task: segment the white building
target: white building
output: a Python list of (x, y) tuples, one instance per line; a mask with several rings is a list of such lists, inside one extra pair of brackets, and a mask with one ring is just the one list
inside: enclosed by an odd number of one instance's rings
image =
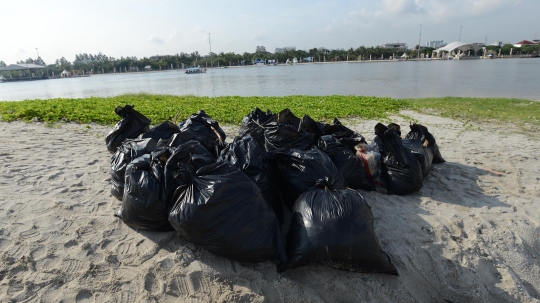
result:
[(444, 46), (445, 45), (443, 41), (444, 40), (431, 40), (426, 42), (426, 47), (434, 48), (436, 49)]
[(288, 47), (277, 48), (275, 49), (275, 53), (282, 53), (288, 51), (296, 51), (296, 47), (294, 46), (286, 46)]
[(385, 48), (398, 49), (407, 49), (407, 44), (405, 43), (385, 43), (378, 46)]

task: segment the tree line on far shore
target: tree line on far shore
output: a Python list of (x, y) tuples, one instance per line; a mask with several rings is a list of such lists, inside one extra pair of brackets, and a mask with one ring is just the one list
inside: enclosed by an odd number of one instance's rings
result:
[[(36, 59), (30, 58), (16, 62), (17, 64), (30, 63), (47, 66), (47, 71), (51, 77), (53, 73), (57, 76), (65, 70), (73, 74), (90, 73), (96, 74), (101, 73), (110, 73), (187, 68), (193, 66), (208, 67), (250, 65), (256, 60), (275, 60), (279, 63), (283, 63), (296, 57), (300, 62), (308, 60), (316, 62), (339, 61), (374, 60), (397, 58), (405, 54), (409, 57), (414, 58), (418, 56), (418, 45), (413, 49), (392, 49), (380, 47), (369, 47), (361, 46), (357, 48), (330, 50), (313, 48), (308, 51), (300, 50), (286, 50), (280, 53), (261, 52), (237, 54), (232, 52), (207, 55), (202, 55), (197, 52), (187, 53), (182, 52), (174, 55), (153, 56), (148, 58), (127, 57), (113, 58), (100, 53), (95, 55), (85, 53), (77, 54), (74, 61), (70, 61), (63, 57), (50, 64), (46, 64), (40, 56)], [(513, 54), (529, 54), (538, 52), (540, 45), (529, 45), (517, 48), (510, 44), (500, 47), (487, 45), (486, 50), (508, 56), (513, 48)], [(434, 48), (422, 47), (420, 50), (422, 54), (431, 56)], [(13, 76), (18, 76), (27, 72), (25, 70), (20, 72), (12, 72)], [(0, 60), (0, 68), (7, 65)], [(1, 74), (6, 77), (6, 72)], [(482, 49), (477, 55), (481, 55)]]

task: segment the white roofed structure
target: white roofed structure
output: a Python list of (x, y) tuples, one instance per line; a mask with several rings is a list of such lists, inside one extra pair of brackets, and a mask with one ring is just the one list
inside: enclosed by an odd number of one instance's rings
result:
[(477, 51), (481, 49), (482, 49), (482, 47), (476, 44), (470, 44), (458, 41), (457, 41), (447, 44), (447, 45), (436, 50), (434, 50), (434, 52), (438, 52), (442, 51), (451, 52), (455, 50), (461, 50), (462, 52), (470, 50)]
[(481, 46), (477, 44), (470, 44), (459, 41), (455, 41), (450, 43), (445, 46), (435, 50), (433, 50), (433, 53), (437, 53), (437, 56), (439, 56), (441, 52), (456, 53), (463, 53), (468, 51), (472, 51), (475, 53), (483, 48)]
[(47, 67), (45, 66), (33, 64), (9, 64), (11, 65), (1, 68), (0, 67), (0, 71), (14, 71), (18, 70), (37, 69), (44, 69)]

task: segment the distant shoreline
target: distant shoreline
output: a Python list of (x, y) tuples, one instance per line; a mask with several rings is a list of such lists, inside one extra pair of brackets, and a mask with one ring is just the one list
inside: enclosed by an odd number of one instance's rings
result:
[[(354, 64), (363, 63), (386, 63), (409, 62), (418, 62), (441, 61), (454, 61), (449, 59), (437, 58), (414, 58), (410, 59), (383, 59), (361, 60), (337, 61), (309, 62), (301, 62), (292, 64), (280, 63), (276, 65), (266, 65), (262, 66), (254, 65), (242, 65), (220, 66), (208, 67), (210, 66), (199, 66), (202, 68), (209, 70), (214, 69), (237, 68), (262, 67), (283, 66), (305, 65), (316, 64), (335, 64), (350, 63)], [(112, 75), (123, 74), (133, 74), (155, 72), (166, 72), (187, 70), (187, 68), (181, 69), (168, 69), (144, 71), (134, 71), (111, 73), (100, 73), (92, 74), (92, 76)], [(507, 57), (499, 57), (495, 59), (530, 59), (536, 57), (505, 56)], [(481, 60), (485, 60), (488, 58), (476, 57), (466, 57), (455, 61)]]

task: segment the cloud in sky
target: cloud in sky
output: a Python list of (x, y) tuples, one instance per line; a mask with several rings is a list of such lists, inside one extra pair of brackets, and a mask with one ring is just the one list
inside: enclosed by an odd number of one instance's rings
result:
[(148, 40), (150, 42), (158, 44), (164, 44), (164, 40), (158, 36), (153, 34), (152, 34)]
[(268, 39), (267, 34), (265, 30), (258, 32), (252, 35), (252, 39), (255, 41), (264, 41)]
[(177, 29), (174, 30), (174, 31), (169, 34), (169, 40), (173, 40), (178, 39), (180, 35), (179, 34)]
[(418, 13), (423, 11), (422, 7), (419, 4), (420, 1), (416, 0), (382, 0), (381, 4), (384, 11), (400, 14), (411, 14)]
[[(540, 10), (540, 0), (333, 0), (297, 1), (277, 0), (260, 10), (254, 8), (252, 1), (244, 0), (213, 2), (209, 0), (182, 3), (171, 0), (160, 0), (159, 5), (142, 1), (130, 2), (128, 14), (118, 14), (126, 9), (126, 1), (95, 0), (91, 6), (80, 4), (66, 5), (59, 1), (43, 2), (39, 0), (15, 1), (0, 0), (0, 7), (10, 11), (2, 20), (4, 24), (19, 24), (15, 27), (0, 27), (2, 42), (0, 49), (0, 60), (9, 63), (35, 56), (33, 50), (38, 46), (40, 55), (46, 62), (53, 62), (61, 56), (73, 61), (76, 52), (101, 53), (114, 57), (129, 56), (141, 57), (167, 53), (194, 52), (207, 53), (209, 32), (212, 39), (212, 51), (217, 52), (253, 52), (256, 45), (264, 45), (268, 50), (285, 46), (295, 46), (299, 49), (308, 49), (313, 47), (344, 48), (376, 45), (399, 40), (413, 46), (418, 42), (418, 25), (422, 24), (422, 39), (450, 42), (458, 39), (461, 25), (463, 29), (462, 42), (483, 42), (487, 34), (489, 41), (516, 42), (525, 39), (534, 39), (535, 32), (540, 32), (540, 23), (536, 21)], [(83, 8), (87, 15), (95, 16), (91, 27), (76, 17)], [(64, 20), (70, 26), (59, 26), (58, 20)], [(25, 18), (32, 15), (47, 16), (47, 18)], [(126, 53), (125, 46), (129, 46), (133, 53)], [(204, 6), (204, 13), (186, 13), (200, 11)], [(20, 49), (28, 51), (23, 54)]]
[(422, 18), (426, 18), (431, 21), (437, 21), (450, 20), (454, 18), (472, 17), (485, 15), (491, 12), (517, 5), (522, 1), (518, 0), (455, 0), (451, 1), (445, 0), (380, 0), (379, 4), (378, 13), (391, 17), (418, 16)]

